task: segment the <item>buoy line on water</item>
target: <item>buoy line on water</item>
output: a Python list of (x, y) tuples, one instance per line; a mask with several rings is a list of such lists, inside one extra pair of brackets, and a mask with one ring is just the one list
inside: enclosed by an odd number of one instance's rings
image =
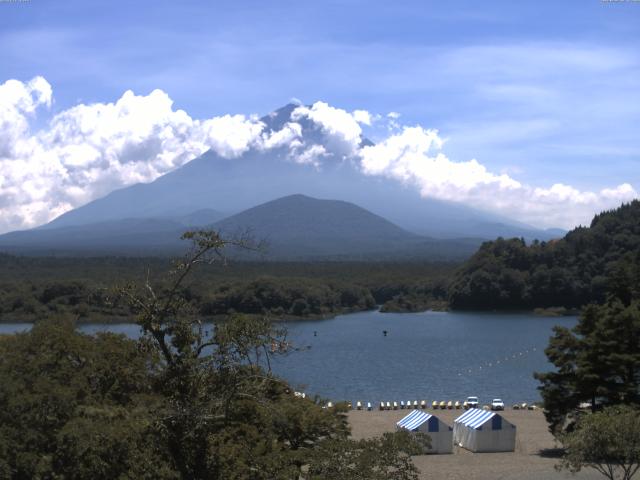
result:
[(467, 368), (463, 368), (457, 372), (457, 376), (469, 375), (470, 374), (477, 373), (512, 362), (512, 361), (521, 359), (529, 355), (538, 351), (538, 347), (531, 347), (521, 351), (508, 354), (493, 361), (484, 362), (480, 365), (476, 364)]
[[(541, 408), (538, 404), (534, 403), (520, 402), (516, 403), (509, 407), (503, 404), (501, 408), (492, 408), (491, 404), (479, 405), (475, 407), (470, 407), (465, 400), (464, 402), (458, 400), (440, 401), (435, 400), (431, 403), (427, 400), (423, 399), (419, 400), (407, 401), (380, 401), (379, 405), (375, 402), (359, 400), (355, 402), (347, 401), (328, 401), (322, 405), (322, 408), (332, 408), (339, 404), (344, 404), (348, 410), (372, 411), (425, 410), (449, 410), (454, 411), (458, 410), (463, 411), (473, 408), (496, 411), (503, 411), (509, 408), (512, 410), (537, 410)], [(305, 393), (295, 391), (294, 396), (302, 398), (307, 398)]]

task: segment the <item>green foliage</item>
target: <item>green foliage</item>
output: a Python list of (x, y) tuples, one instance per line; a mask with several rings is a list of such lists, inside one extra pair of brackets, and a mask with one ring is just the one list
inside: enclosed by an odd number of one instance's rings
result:
[[(238, 318), (224, 324), (215, 335), (218, 348), (198, 361), (193, 351), (183, 347), (171, 366), (156, 356), (157, 349), (148, 341), (136, 342), (114, 334), (85, 335), (78, 333), (71, 322), (64, 320), (38, 322), (30, 332), (0, 337), (0, 477), (10, 479), (87, 479), (139, 478), (143, 479), (246, 478), (293, 478), (320, 441), (331, 438), (346, 438), (348, 431), (343, 407), (324, 409), (312, 400), (295, 397), (285, 383), (263, 371), (255, 362), (254, 346), (267, 327), (251, 319)], [(254, 365), (247, 365), (243, 360), (253, 359)]]
[(557, 327), (546, 351), (547, 356), (557, 369), (553, 372), (535, 375), (542, 384), (540, 388), (544, 402), (546, 416), (554, 432), (565, 426), (566, 419), (571, 416), (582, 402), (587, 402), (594, 406), (599, 405), (613, 405), (621, 403), (640, 405), (640, 302), (636, 301), (625, 307), (619, 300), (603, 306), (591, 306), (586, 309), (578, 325), (571, 331), (565, 328)]
[[(144, 437), (149, 426), (148, 409), (154, 402), (153, 391), (155, 359), (151, 353), (141, 354), (134, 342), (122, 336), (104, 333), (93, 337), (77, 333), (72, 323), (64, 319), (53, 319), (35, 325), (30, 332), (0, 338), (0, 471), (5, 473), (1, 478), (22, 479), (52, 478), (56, 475), (65, 475), (60, 478), (119, 478), (127, 475), (139, 478), (172, 478), (162, 475), (164, 461), (149, 447)], [(147, 451), (148, 470), (142, 470), (138, 451)]]
[(484, 243), (476, 254), (456, 273), (449, 290), (449, 300), (452, 307), (458, 309), (485, 309), (555, 307), (579, 308), (591, 302), (602, 303), (614, 285), (623, 286), (615, 277), (622, 265), (640, 264), (640, 201), (635, 200), (616, 209), (595, 216), (589, 228), (580, 227), (568, 233), (563, 239), (547, 242), (534, 242), (528, 247), (522, 239), (501, 239)]
[(566, 451), (559, 468), (568, 470), (574, 473), (586, 467), (595, 469), (610, 480), (630, 480), (640, 468), (640, 411), (629, 407), (609, 407), (603, 411), (593, 414), (585, 414), (579, 419), (574, 430), (559, 437)]
[(153, 480), (157, 478), (168, 479), (178, 478), (176, 474), (160, 455), (162, 451), (159, 445), (153, 443), (156, 439), (152, 432), (152, 425), (147, 411), (142, 406), (130, 407), (107, 407), (103, 406), (77, 409), (76, 413), (59, 431), (55, 439), (56, 448), (52, 458), (52, 470), (62, 478), (72, 480), (83, 480), (89, 478), (100, 480), (109, 480), (119, 478), (132, 478)]
[[(219, 250), (230, 244), (210, 232), (197, 232), (189, 237), (194, 243), (194, 250), (175, 266), (173, 280), (168, 288), (159, 289), (147, 281), (143, 288), (125, 287), (121, 292), (136, 313), (148, 345), (155, 349), (163, 361), (159, 377), (160, 393), (167, 404), (160, 420), (161, 443), (167, 446), (168, 455), (175, 470), (185, 479), (205, 479), (214, 478), (237, 479), (252, 478), (256, 479), (297, 478), (320, 445), (331, 440), (345, 440), (348, 434), (343, 407), (324, 409), (312, 401), (295, 397), (283, 381), (273, 376), (269, 369), (270, 346), (283, 344), (285, 332), (273, 328), (269, 322), (253, 317), (232, 316), (230, 320), (217, 324), (212, 333), (205, 330), (182, 293), (185, 280), (197, 265), (210, 263), (219, 257)], [(394, 456), (388, 456), (389, 461), (397, 461), (404, 469), (404, 463)]]
[(403, 281), (399, 279), (372, 286), (371, 290), (377, 302), (382, 304), (381, 311), (386, 312), (415, 312), (429, 309), (442, 310), (447, 308), (447, 290), (450, 279), (450, 271), (432, 268), (420, 278), (413, 280), (407, 279)]
[[(212, 332), (206, 331), (184, 295), (183, 284), (196, 266), (209, 263), (219, 258), (219, 251), (229, 243), (208, 232), (196, 232), (189, 237), (194, 243), (194, 250), (173, 268), (173, 281), (154, 286), (149, 280), (142, 287), (128, 286), (121, 289), (121, 293), (136, 314), (144, 333), (143, 341), (160, 355), (162, 368), (159, 373), (159, 393), (164, 403), (158, 423), (158, 433), (174, 468), (184, 479), (233, 478), (286, 478), (299, 470), (301, 461), (298, 450), (312, 448), (319, 437), (344, 436), (347, 430), (337, 412), (323, 410), (313, 402), (294, 397), (284, 382), (269, 373), (270, 344), (282, 344), (284, 332), (274, 329), (269, 322), (253, 317), (236, 316), (217, 325)], [(282, 411), (293, 414), (283, 420)]]
[(637, 274), (640, 269), (640, 264), (631, 264), (620, 269), (615, 277), (621, 282), (615, 287), (604, 305), (591, 305), (585, 308), (577, 325), (571, 330), (557, 326), (546, 353), (551, 363), (556, 367), (555, 371), (535, 375), (542, 384), (540, 389), (544, 401), (545, 413), (553, 431), (558, 432), (570, 425), (581, 402), (588, 402), (592, 407), (623, 404), (640, 405), (640, 295), (640, 278)]
[[(419, 263), (318, 262), (314, 263), (237, 262), (232, 265), (202, 265), (190, 274), (189, 281), (183, 284), (181, 294), (194, 310), (205, 316), (214, 316), (241, 313), (288, 319), (330, 316), (373, 308), (377, 304), (388, 304), (383, 308), (390, 311), (412, 311), (441, 307), (446, 300), (447, 286), (455, 264)], [(142, 285), (150, 275), (157, 280), (160, 288), (168, 288), (167, 280), (159, 275), (172, 267), (168, 260), (159, 258), (123, 258), (111, 257), (89, 258), (16, 257), (0, 254), (0, 278), (12, 279), (0, 283), (0, 322), (33, 321), (54, 314), (70, 314), (82, 322), (132, 321), (134, 315), (127, 305), (114, 303), (110, 289), (114, 284), (128, 282)]]
[(375, 301), (370, 292), (364, 287), (336, 281), (320, 282), (309, 279), (280, 279), (264, 277), (250, 282), (238, 282), (231, 286), (227, 285), (220, 287), (210, 300), (204, 300), (200, 311), (206, 315), (221, 315), (233, 312), (237, 312), (285, 317), (302, 317), (328, 315), (371, 309), (375, 307)]
[(323, 441), (311, 460), (307, 474), (304, 478), (310, 480), (417, 480), (417, 470), (411, 461), (410, 456), (421, 454), (430, 444), (429, 438), (424, 435), (417, 436), (405, 431), (393, 433), (385, 433), (381, 438), (359, 440), (343, 439)]
[[(419, 450), (405, 438), (395, 435), (376, 440), (356, 442), (349, 440), (344, 404), (328, 409), (315, 400), (295, 396), (288, 385), (269, 371), (270, 357), (282, 350), (269, 347), (285, 343), (286, 333), (260, 317), (235, 315), (209, 329), (201, 321), (193, 293), (185, 284), (197, 267), (223, 258), (220, 251), (231, 243), (210, 232), (192, 232), (185, 237), (193, 242), (193, 250), (180, 262), (175, 263), (168, 279), (156, 281), (150, 275), (142, 284), (130, 283), (118, 289), (119, 298), (126, 301), (128, 314), (134, 314), (144, 334), (137, 342), (114, 334), (83, 335), (69, 319), (40, 321), (27, 333), (0, 337), (0, 477), (13, 480), (40, 479), (158, 479), (162, 480), (247, 479), (263, 480), (301, 478), (313, 471), (313, 478), (351, 478), (346, 476), (331, 477), (323, 474), (323, 456), (329, 454), (347, 476), (356, 460), (372, 478), (415, 479), (415, 470), (408, 455)], [(48, 302), (85, 291), (82, 282), (48, 287), (40, 297)], [(361, 291), (343, 290), (340, 302), (358, 302)], [(296, 299), (315, 309), (313, 295)]]

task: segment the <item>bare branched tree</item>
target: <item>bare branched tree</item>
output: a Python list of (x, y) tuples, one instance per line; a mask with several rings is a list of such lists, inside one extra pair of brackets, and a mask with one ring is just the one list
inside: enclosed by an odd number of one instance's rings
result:
[(270, 356), (281, 351), (278, 347), (286, 342), (286, 331), (273, 327), (267, 319), (237, 316), (214, 325), (205, 323), (185, 296), (186, 280), (198, 265), (228, 262), (224, 251), (231, 247), (247, 251), (261, 251), (264, 245), (254, 242), (248, 234), (229, 239), (221, 237), (217, 232), (201, 230), (185, 233), (181, 238), (191, 242), (191, 247), (185, 257), (174, 264), (166, 283), (155, 281), (149, 272), (143, 285), (130, 284), (119, 288), (119, 296), (124, 299), (136, 315), (143, 334), (140, 343), (141, 347), (156, 349), (162, 360), (158, 380), (167, 402), (158, 414), (159, 422), (158, 428), (165, 432), (176, 467), (185, 478), (204, 478), (208, 469), (205, 448), (207, 436), (234, 421), (229, 413), (233, 402), (242, 399), (250, 399), (268, 408), (268, 390), (287, 387), (271, 373)]

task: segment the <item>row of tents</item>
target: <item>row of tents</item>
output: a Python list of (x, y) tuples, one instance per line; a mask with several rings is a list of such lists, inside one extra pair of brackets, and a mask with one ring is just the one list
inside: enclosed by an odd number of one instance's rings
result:
[(470, 409), (454, 420), (453, 428), (434, 415), (418, 410), (414, 410), (397, 423), (397, 428), (427, 434), (431, 440), (431, 447), (424, 453), (452, 453), (454, 443), (473, 452), (508, 452), (515, 451), (516, 427), (494, 411), (488, 411), (481, 409)]

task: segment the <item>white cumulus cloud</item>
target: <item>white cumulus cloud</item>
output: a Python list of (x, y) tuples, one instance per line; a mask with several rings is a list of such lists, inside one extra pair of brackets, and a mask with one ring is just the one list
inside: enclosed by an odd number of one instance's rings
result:
[(138, 182), (149, 182), (211, 149), (223, 157), (232, 158), (239, 156), (254, 145), (260, 143), (263, 124), (253, 118), (240, 115), (226, 115), (201, 121), (193, 119), (183, 110), (174, 110), (172, 101), (166, 93), (156, 90), (147, 95), (137, 95), (128, 90), (114, 103), (81, 104), (56, 114), (45, 128), (37, 132), (30, 131), (30, 121), (36, 116), (38, 109), (51, 106), (53, 89), (43, 77), (37, 77), (28, 82), (9, 80), (0, 86), (0, 231), (30, 227), (46, 222), (67, 211), (121, 187)]
[(373, 122), (378, 121), (381, 117), (378, 115), (374, 115), (367, 111), (358, 109), (352, 112), (352, 116), (358, 123), (366, 125), (371, 126)]
[(347, 160), (365, 175), (373, 175), (404, 183), (418, 189), (424, 197), (460, 202), (479, 208), (498, 212), (537, 226), (571, 226), (588, 222), (594, 213), (637, 197), (639, 193), (628, 183), (590, 192), (561, 183), (548, 186), (530, 186), (505, 173), (492, 172), (478, 160), (454, 161), (444, 153), (444, 142), (437, 130), (401, 126), (397, 112), (387, 113), (384, 138), (375, 145), (362, 146), (363, 128), (375, 125), (382, 117), (364, 110), (347, 111), (321, 102), (308, 106), (298, 105), (288, 120), (275, 131), (268, 130), (260, 120), (252, 116), (226, 115), (202, 120), (194, 119), (185, 111), (174, 108), (171, 98), (160, 89), (143, 96), (127, 91), (113, 103), (78, 104), (55, 115), (37, 132), (30, 128), (38, 114), (53, 105), (52, 86), (41, 76), (26, 82), (11, 79), (0, 85), (0, 232), (37, 226), (116, 189), (139, 182), (148, 182), (183, 165), (210, 149), (222, 157), (242, 159), (242, 154), (251, 149), (275, 151), (273, 158), (322, 170), (323, 162)]
[(604, 209), (615, 207), (638, 196), (638, 192), (628, 183), (596, 191), (582, 191), (571, 186), (558, 183), (546, 188), (526, 185), (507, 175), (493, 173), (475, 159), (459, 162), (450, 160), (442, 151), (443, 141), (436, 130), (428, 130), (421, 127), (404, 127), (400, 133), (391, 136), (376, 145), (363, 147), (360, 153), (362, 170), (365, 174), (385, 176), (419, 188), (422, 196), (451, 201), (462, 202), (480, 209), (495, 211), (541, 227), (561, 227), (570, 228), (579, 223), (588, 224), (593, 214)]
[[(354, 115), (342, 109), (333, 107), (324, 102), (316, 102), (310, 107), (302, 106), (298, 107), (293, 111), (292, 120), (299, 120), (305, 117), (318, 125), (326, 136), (327, 147), (333, 152), (341, 154), (344, 158), (355, 155), (359, 148), (361, 140), (362, 129), (358, 121)], [(362, 114), (357, 115), (362, 119)]]

